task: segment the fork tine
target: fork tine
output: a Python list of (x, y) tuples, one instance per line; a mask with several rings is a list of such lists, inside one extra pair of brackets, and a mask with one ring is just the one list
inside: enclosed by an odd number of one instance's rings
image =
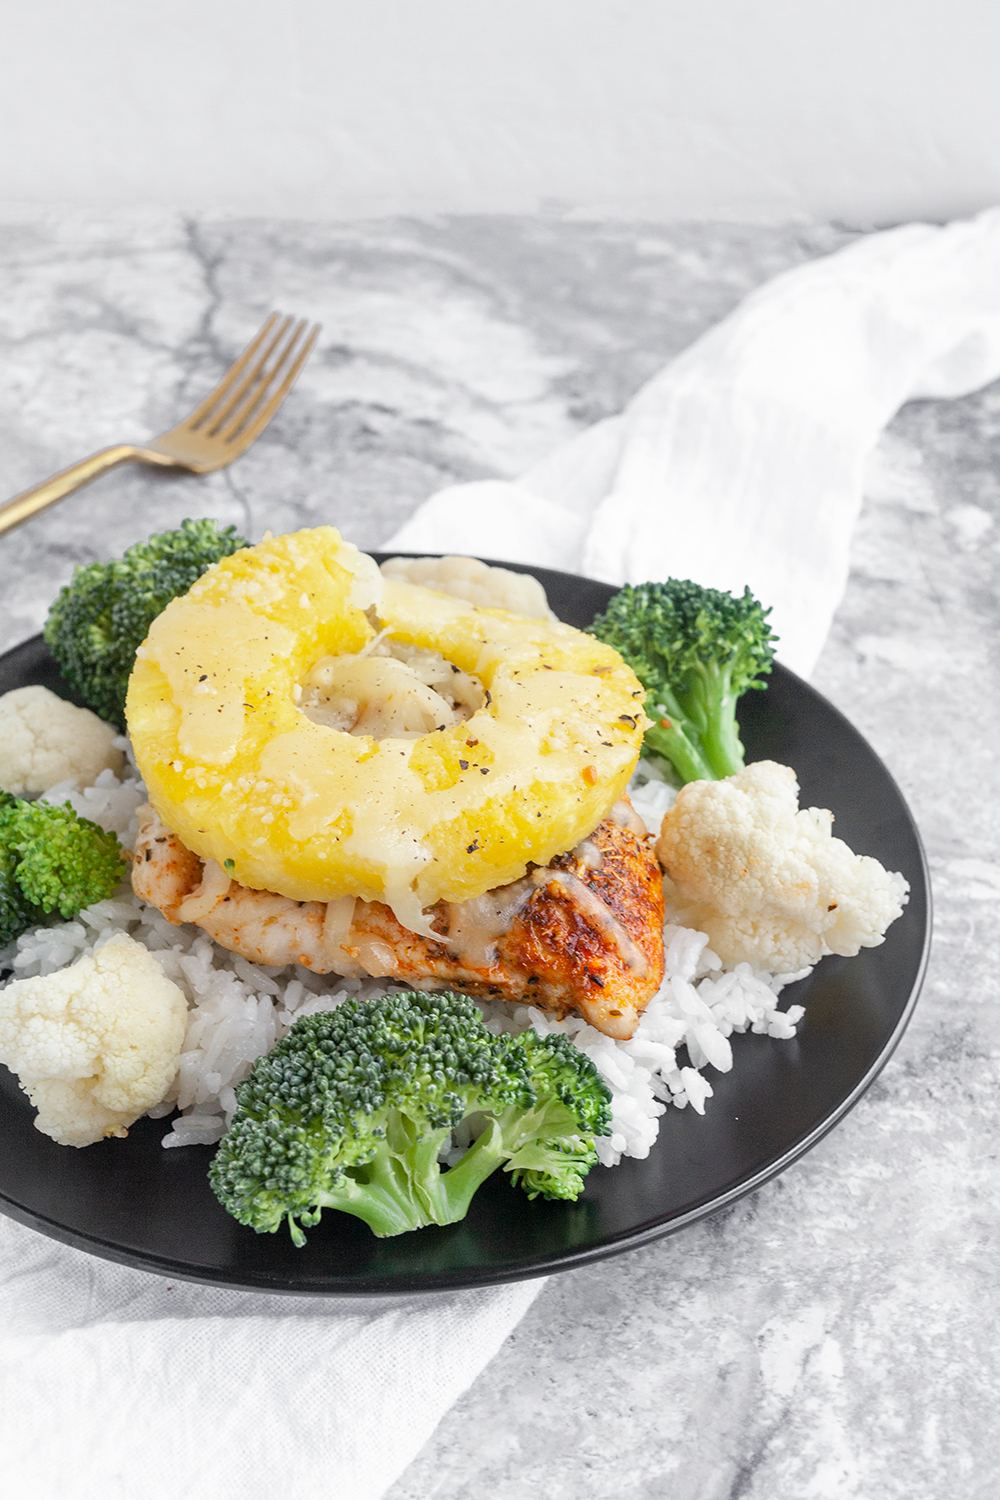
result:
[[(296, 372), (302, 366), (296, 362), (301, 354), (300, 342), (309, 327), (304, 320), (298, 323), (278, 353), (269, 369), (262, 373), (256, 386), (247, 393), (236, 409), (231, 411), (225, 423), (217, 428), (217, 435), (224, 441), (228, 443), (242, 438), (243, 431), (253, 425), (265, 404), (271, 409), (271, 393), (275, 384), (291, 366)], [(283, 394), (290, 386), (283, 382), (279, 389)]]
[(270, 344), (266, 352), (258, 361), (254, 371), (243, 381), (239, 390), (226, 404), (224, 411), (214, 420), (210, 435), (225, 440), (234, 434), (236, 429), (252, 415), (253, 411), (266, 396), (267, 390), (284, 365), (290, 350), (295, 344), (305, 326), (304, 319), (291, 328), (293, 320), (288, 318)]
[(273, 312), (267, 319), (262, 327), (228, 370), (223, 378), (188, 417), (185, 425), (193, 428), (198, 426), (218, 404), (235, 382), (279, 319), (279, 313)]
[[(242, 449), (250, 445), (269, 422), (287, 394), (312, 350), (320, 331), (319, 325), (314, 325), (281, 383), (262, 409), (256, 412), (251, 421), (237, 433), (230, 431), (225, 440)], [(278, 374), (280, 366), (272, 373)], [(290, 352), (291, 345), (285, 355)]]
[(235, 408), (241, 404), (246, 396), (261, 379), (268, 361), (287, 333), (294, 320), (291, 316), (286, 316), (279, 324), (267, 343), (250, 368), (242, 372), (242, 378), (237, 386), (224, 395), (221, 407), (217, 402), (198, 425), (209, 424), (205, 435), (211, 437), (217, 436)]

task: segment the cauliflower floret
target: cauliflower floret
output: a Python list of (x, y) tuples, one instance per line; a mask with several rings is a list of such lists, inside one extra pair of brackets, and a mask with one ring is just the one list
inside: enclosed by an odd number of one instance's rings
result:
[(667, 916), (708, 933), (712, 949), (729, 965), (743, 962), (778, 973), (791, 973), (811, 965), (827, 953), (854, 957), (861, 948), (879, 946), (889, 925), (901, 914), (909, 886), (902, 876), (887, 872), (875, 858), (855, 855), (844, 842), (831, 836), (832, 813), (818, 808), (798, 809), (798, 784), (791, 768), (763, 760), (722, 781), (695, 781), (683, 787), (664, 819), (655, 851), (666, 871)]
[(117, 731), (88, 710), (74, 706), (41, 685), (18, 688), (0, 696), (0, 788), (19, 797), (43, 792), (69, 778), (83, 785), (91, 785), (105, 768), (119, 775), (125, 762), (122, 752), (113, 745)]
[(187, 1023), (188, 1005), (181, 990), (164, 975), (155, 957), (141, 944), (121, 933), (93, 954), (54, 974), (12, 981), (0, 993), (0, 1060), (19, 1076), (20, 1085), (39, 1112), (34, 1125), (60, 1144), (82, 1147), (110, 1135), (125, 1136), (128, 1126), (164, 1097), (175, 1076)]
[(480, 608), (500, 608), (527, 618), (555, 619), (549, 608), (543, 585), (531, 575), (518, 573), (512, 570), (488, 565), (475, 558), (451, 555), (438, 558), (389, 558), (380, 567), (385, 578), (399, 579), (465, 600)]

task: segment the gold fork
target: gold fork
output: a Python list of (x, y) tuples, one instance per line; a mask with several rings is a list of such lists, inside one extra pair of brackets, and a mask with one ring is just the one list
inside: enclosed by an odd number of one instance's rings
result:
[(0, 534), (5, 533), (113, 467), (129, 460), (205, 475), (229, 464), (252, 444), (276, 412), (303, 367), (320, 331), (317, 324), (308, 329), (306, 322), (272, 313), (254, 338), (213, 390), (183, 422), (143, 446), (118, 445), (104, 449), (0, 506)]

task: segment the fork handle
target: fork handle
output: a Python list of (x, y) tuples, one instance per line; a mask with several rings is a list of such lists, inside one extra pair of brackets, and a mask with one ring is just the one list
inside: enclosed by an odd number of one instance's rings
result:
[(172, 462), (131, 445), (117, 445), (102, 450), (62, 471), (43, 483), (16, 496), (0, 506), (0, 535), (21, 524), (73, 491), (90, 482), (113, 467), (130, 460), (157, 461), (168, 465)]

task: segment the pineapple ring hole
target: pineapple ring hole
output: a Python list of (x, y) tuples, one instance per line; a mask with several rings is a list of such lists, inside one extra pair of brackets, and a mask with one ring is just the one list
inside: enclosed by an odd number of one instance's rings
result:
[(389, 738), (412, 739), (468, 721), (488, 700), (482, 681), (446, 659), (441, 653), (393, 639), (385, 628), (359, 653), (321, 657), (293, 688), (293, 702), (308, 719), (333, 730), (380, 740)]

